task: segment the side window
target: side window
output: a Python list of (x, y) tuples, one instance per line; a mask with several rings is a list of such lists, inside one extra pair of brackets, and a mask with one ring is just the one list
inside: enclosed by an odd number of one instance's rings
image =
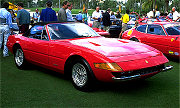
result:
[(165, 35), (165, 34), (161, 26), (159, 25), (148, 25), (148, 28), (147, 33), (152, 34), (161, 35)]
[(170, 35), (179, 35), (180, 33), (180, 31), (177, 31), (179, 30), (172, 27), (168, 27), (167, 29), (166, 27), (166, 30), (169, 36)]
[(146, 29), (147, 25), (142, 25), (138, 27), (137, 28), (136, 30), (140, 32), (146, 33)]

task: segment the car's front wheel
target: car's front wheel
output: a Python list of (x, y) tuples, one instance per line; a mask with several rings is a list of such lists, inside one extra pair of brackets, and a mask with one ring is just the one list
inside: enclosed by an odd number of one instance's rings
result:
[(16, 65), (19, 69), (24, 69), (26, 65), (26, 60), (25, 59), (23, 50), (19, 47), (15, 50), (14, 56), (14, 60)]
[(131, 38), (130, 40), (137, 42), (138, 42), (140, 41), (136, 38)]
[(74, 63), (72, 67), (72, 82), (75, 88), (82, 91), (89, 91), (91, 89), (92, 83), (93, 78), (91, 76), (90, 71), (87, 65), (81, 61)]

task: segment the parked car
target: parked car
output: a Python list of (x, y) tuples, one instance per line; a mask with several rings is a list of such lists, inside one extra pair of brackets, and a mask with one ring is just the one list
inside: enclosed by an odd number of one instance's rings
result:
[(147, 45), (140, 43), (134, 42), (127, 40), (114, 39), (102, 37), (97, 34), (93, 29), (86, 25), (82, 23), (50, 23), (46, 24), (40, 24), (45, 26), (41, 27), (42, 26), (37, 25), (31, 28), (28, 33), (22, 34), (17, 34), (9, 36), (7, 44), (8, 48), (14, 55), (14, 60), (16, 65), (19, 69), (23, 69), (27, 64), (29, 62), (61, 73), (71, 78), (73, 84), (76, 89), (84, 91), (87, 90), (94, 85), (94, 81), (112, 82), (117, 81), (123, 81), (139, 79), (143, 79), (154, 75), (162, 71), (173, 68), (170, 66), (165, 66), (168, 60), (161, 52)]
[(110, 33), (104, 30), (97, 28), (91, 28), (94, 30), (100, 35), (106, 37), (110, 37)]
[[(117, 19), (110, 19), (111, 21), (110, 30), (109, 28), (110, 37), (113, 38), (118, 38), (122, 28), (122, 24), (120, 19), (116, 18)], [(90, 21), (88, 21), (88, 26), (93, 27), (93, 23), (94, 19), (93, 21), (92, 17)], [(103, 27), (103, 25), (100, 26)]]
[(111, 25), (109, 31), (111, 39), (112, 38), (118, 38), (122, 28), (122, 23), (120, 19), (118, 18), (114, 19), (110, 19), (111, 21)]
[(148, 24), (142, 25), (138, 27), (127, 31), (123, 33), (122, 38), (125, 39), (136, 41), (143, 43), (144, 43), (153, 47), (163, 52), (165, 55), (173, 57), (178, 58), (180, 57), (180, 45), (179, 47), (180, 39), (180, 23), (161, 22), (160, 22), (156, 22), (158, 23)]

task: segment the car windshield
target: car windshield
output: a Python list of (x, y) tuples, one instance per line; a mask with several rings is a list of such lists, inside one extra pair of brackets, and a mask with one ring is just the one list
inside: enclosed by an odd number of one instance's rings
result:
[(52, 40), (67, 39), (79, 38), (84, 37), (88, 37), (99, 36), (101, 36), (97, 33), (91, 28), (85, 24), (81, 23), (67, 23), (61, 24), (57, 23), (59, 24), (48, 24), (48, 28), (50, 36)]
[(165, 25), (164, 26), (165, 30), (167, 31), (168, 35), (180, 35), (180, 24), (167, 24)]

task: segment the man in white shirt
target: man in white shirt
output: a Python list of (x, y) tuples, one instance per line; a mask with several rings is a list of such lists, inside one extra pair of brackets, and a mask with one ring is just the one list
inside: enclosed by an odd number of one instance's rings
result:
[(68, 4), (68, 8), (66, 10), (67, 17), (67, 21), (74, 21), (74, 19), (73, 19), (71, 11), (73, 6), (71, 3), (69, 6)]
[(101, 24), (102, 23), (100, 23), (102, 19), (102, 15), (100, 11), (99, 12), (100, 7), (98, 6), (97, 6), (95, 11), (93, 12), (92, 17), (94, 19), (93, 23), (93, 27), (96, 28), (100, 28)]
[(173, 7), (172, 10), (173, 16), (173, 20), (176, 21), (180, 16), (180, 15), (175, 9), (177, 8)]

